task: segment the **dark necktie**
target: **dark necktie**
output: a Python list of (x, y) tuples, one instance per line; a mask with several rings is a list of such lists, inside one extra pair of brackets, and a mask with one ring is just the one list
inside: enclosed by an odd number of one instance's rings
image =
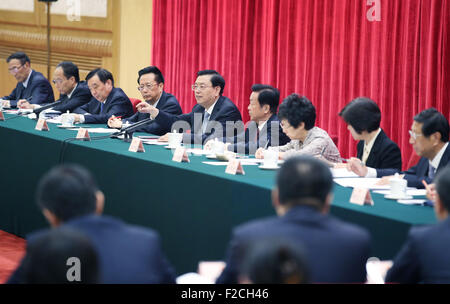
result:
[(209, 113), (205, 111), (204, 114), (204, 116), (202, 124), (202, 134), (204, 134), (206, 130), (207, 125), (209, 121), (210, 114)]
[(104, 104), (105, 103), (101, 102), (100, 110), (100, 114), (104, 112), (103, 111)]
[(435, 173), (435, 169), (431, 164), (431, 162), (429, 165), (428, 176), (430, 179), (434, 179)]

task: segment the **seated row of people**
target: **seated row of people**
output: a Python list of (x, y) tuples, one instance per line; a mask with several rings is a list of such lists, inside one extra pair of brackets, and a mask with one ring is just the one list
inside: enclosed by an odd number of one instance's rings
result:
[[(183, 142), (190, 144), (204, 144), (207, 149), (211, 147), (211, 139), (218, 138), (225, 142), (227, 150), (239, 153), (254, 154), (256, 158), (263, 158), (263, 151), (269, 147), (278, 147), (280, 159), (285, 159), (294, 155), (306, 154), (320, 158), (333, 165), (347, 160), (347, 168), (360, 176), (371, 177), (384, 177), (385, 184), (396, 172), (408, 180), (408, 186), (423, 188), (423, 180), (430, 184), (436, 172), (447, 165), (450, 155), (448, 144), (449, 123), (447, 119), (434, 108), (425, 110), (415, 116), (409, 140), (415, 151), (421, 158), (419, 164), (401, 173), (402, 161), (400, 149), (380, 127), (381, 111), (375, 102), (367, 98), (357, 98), (344, 107), (339, 114), (347, 124), (353, 139), (359, 140), (356, 158), (344, 160), (327, 132), (315, 126), (316, 108), (306, 97), (292, 94), (285, 98), (277, 110), (280, 99), (280, 92), (272, 86), (253, 84), (248, 109), (251, 120), (244, 129), (241, 115), (235, 104), (223, 94), (226, 80), (215, 70), (198, 71), (195, 83), (192, 87), (197, 103), (190, 113), (183, 114), (176, 97), (164, 91), (164, 78), (160, 70), (155, 66), (146, 67), (138, 72), (138, 88), (144, 100), (136, 106), (138, 112), (134, 114), (132, 104), (121, 89), (114, 87), (113, 75), (105, 69), (95, 69), (86, 76), (87, 83), (80, 81), (77, 65), (70, 62), (62, 62), (55, 68), (53, 81), (60, 94), (60, 103), (53, 108), (61, 112), (68, 111), (73, 113), (74, 121), (78, 123), (107, 123), (110, 128), (122, 128), (125, 123), (134, 123), (150, 117), (152, 121), (136, 130), (162, 136), (159, 141), (167, 141), (170, 130), (183, 131), (191, 129), (190, 133), (184, 132)], [(10, 72), (18, 79), (18, 84), (10, 96), (3, 97), (3, 106), (17, 106), (21, 108), (37, 108), (40, 104), (53, 101), (53, 93), (44, 94), (45, 88), (52, 88), (43, 84), (47, 80), (39, 73), (31, 70), (29, 57), (22, 53), (14, 53), (7, 60)]]
[[(313, 157), (300, 155), (288, 159), (279, 169), (272, 195), (272, 202), (277, 215), (262, 219), (256, 219), (240, 225), (233, 230), (225, 258), (226, 265), (215, 283), (366, 283), (366, 263), (370, 255), (371, 236), (365, 229), (338, 219), (329, 214), (333, 191), (333, 176), (325, 163)], [(38, 205), (53, 229), (44, 229), (28, 236), (26, 255), (10, 278), (8, 283), (176, 283), (175, 272), (162, 250), (159, 233), (151, 229), (129, 225), (118, 219), (102, 214), (105, 198), (89, 171), (77, 165), (64, 165), (51, 169), (40, 181), (36, 196)], [(450, 168), (447, 167), (437, 174), (434, 210), (440, 222), (432, 226), (412, 228), (406, 242), (399, 252), (387, 274), (386, 281), (397, 283), (450, 283), (450, 264), (445, 251), (450, 235), (449, 226), (450, 194)]]

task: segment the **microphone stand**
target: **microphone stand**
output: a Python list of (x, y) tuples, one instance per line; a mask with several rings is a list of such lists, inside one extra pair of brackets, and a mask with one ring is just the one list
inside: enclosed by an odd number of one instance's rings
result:
[(147, 118), (133, 124), (127, 127), (122, 129), (118, 132), (111, 134), (111, 137), (116, 138), (121, 135), (124, 135), (124, 139), (122, 139), (126, 142), (131, 142), (132, 140), (132, 136), (136, 129), (144, 125), (154, 122), (155, 121), (150, 118)]

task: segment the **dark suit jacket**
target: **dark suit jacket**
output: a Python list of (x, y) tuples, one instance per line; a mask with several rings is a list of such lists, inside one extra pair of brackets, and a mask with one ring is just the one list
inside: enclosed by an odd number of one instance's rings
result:
[(450, 218), (447, 219), (433, 226), (419, 227), (413, 227), (410, 232), (406, 242), (395, 258), (393, 266), (388, 272), (386, 278), (386, 282), (411, 284), (418, 283), (450, 284), (450, 261), (449, 257), (450, 245)]
[[(382, 129), (375, 141), (370, 153), (365, 164), (369, 167), (377, 169), (396, 169), (401, 172), (402, 167), (401, 152), (397, 144), (388, 137)], [(362, 159), (364, 147), (364, 141), (360, 141), (357, 146), (357, 158)]]
[[(215, 105), (209, 120), (205, 134), (202, 134), (202, 128), (203, 116), (205, 112), (205, 108), (204, 108), (198, 104), (194, 106), (191, 112), (183, 115), (175, 115), (169, 114), (161, 110), (156, 118), (155, 117), (156, 122), (166, 129), (172, 129), (172, 124), (180, 120), (188, 123), (191, 129), (191, 134), (185, 133), (183, 136), (183, 142), (191, 144), (192, 143), (203, 144), (207, 139), (217, 137), (221, 138), (226, 137), (226, 121), (233, 123), (243, 120), (238, 109), (232, 101), (226, 97), (220, 96)], [(222, 133), (216, 132), (214, 128), (214, 122), (219, 123), (222, 129)]]
[(68, 111), (72, 112), (77, 108), (87, 103), (91, 100), (92, 96), (86, 82), (83, 81), (78, 83), (75, 89), (70, 98), (66, 95), (62, 94), (59, 99), (60, 103), (51, 109), (65, 113), (64, 112)]
[[(93, 97), (91, 98), (90, 102), (76, 109), (73, 113), (84, 114), (86, 124), (90, 124), (101, 123), (106, 124), (108, 120), (112, 115), (119, 116), (126, 118), (133, 114), (133, 109), (132, 104), (126, 94), (119, 88), (113, 88), (103, 106), (103, 110), (101, 112), (101, 104), (98, 100)], [(92, 115), (85, 115), (89, 113)]]
[[(233, 143), (228, 147), (228, 150), (239, 153), (254, 154), (259, 147), (274, 146), (282, 146), (286, 144), (290, 141), (289, 137), (283, 132), (278, 118), (276, 114), (273, 114), (269, 119), (264, 126), (261, 131), (258, 131), (258, 127), (256, 123), (252, 121), (245, 130), (245, 134), (238, 135), (233, 138), (225, 140), (229, 142)], [(272, 129), (274, 123), (278, 127), (275, 131), (276, 133), (272, 134)]]
[(26, 89), (21, 82), (16, 84), (18, 85), (16, 87), (9, 96), (2, 97), (2, 99), (9, 100), (11, 107), (17, 107), (17, 102), (21, 99), (28, 99), (32, 96), (30, 103), (34, 104), (38, 104), (49, 103), (54, 102), (54, 97), (53, 90), (48, 80), (39, 72), (32, 70), (31, 75)]
[[(174, 96), (163, 91), (163, 92), (157, 105), (156, 108), (169, 114), (178, 115), (182, 114), (182, 110), (175, 96)], [(145, 132), (156, 135), (163, 135), (171, 131), (170, 128), (165, 128), (159, 124), (155, 121), (154, 121), (135, 130), (137, 132)], [(145, 119), (149, 118), (150, 114), (137, 112), (129, 118), (123, 121), (125, 122), (127, 121), (132, 124)]]
[[(154, 231), (146, 228), (128, 225), (117, 219), (107, 216), (88, 215), (77, 218), (66, 223), (63, 227), (69, 227), (81, 232), (90, 239), (98, 255), (101, 283), (112, 284), (122, 284), (175, 283), (175, 273), (163, 254), (158, 234)], [(23, 265), (21, 264), (11, 277), (8, 282), (13, 284), (23, 282)], [(27, 238), (27, 242), (33, 242), (36, 234), (32, 234)]]
[(366, 262), (370, 255), (370, 236), (364, 229), (341, 221), (329, 215), (324, 215), (307, 206), (298, 206), (291, 208), (283, 217), (272, 217), (260, 220), (256, 220), (238, 227), (234, 230), (228, 250), (226, 261), (226, 266), (216, 283), (237, 283), (237, 278), (243, 258), (249, 245), (256, 241), (264, 239), (284, 239), (302, 246), (310, 272), (312, 282), (319, 283), (352, 283), (357, 282), (361, 283), (366, 281)]
[[(428, 177), (429, 161), (427, 158), (421, 157), (417, 165), (412, 167), (406, 171), (401, 172), (400, 174), (405, 174), (404, 178), (408, 181), (408, 187), (425, 188), (421, 181), (424, 180), (428, 183), (432, 183), (434, 181)], [(448, 145), (442, 157), (438, 167), (436, 170), (436, 174), (448, 165), (450, 158), (450, 145)], [(377, 169), (377, 177), (392, 175), (399, 172), (398, 170), (392, 169)]]

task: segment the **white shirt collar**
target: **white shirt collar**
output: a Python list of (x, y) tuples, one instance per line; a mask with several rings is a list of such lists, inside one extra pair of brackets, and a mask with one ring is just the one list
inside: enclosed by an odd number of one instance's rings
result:
[(77, 87), (78, 85), (78, 83), (77, 83), (71, 92), (67, 95), (69, 99), (70, 99), (73, 93)]
[(381, 128), (379, 128), (377, 132), (373, 138), (368, 142), (364, 141), (365, 146), (370, 149), (371, 149), (376, 139), (380, 133), (381, 132)]
[(30, 72), (26, 80), (22, 83), (25, 88), (27, 88), (28, 83), (30, 78), (33, 71), (33, 70), (30, 69)]
[(155, 107), (157, 107), (157, 105), (159, 102), (162, 96), (162, 92), (159, 98), (153, 105)]
[(258, 128), (260, 132), (261, 132), (264, 127), (267, 123), (268, 120), (264, 120), (266, 121), (260, 121), (258, 124)]
[(215, 101), (213, 105), (212, 105), (207, 109), (204, 111), (208, 112), (208, 113), (211, 117), (214, 107), (219, 99), (221, 97), (219, 96), (216, 101)]
[(438, 167), (440, 163), (442, 157), (445, 151), (446, 150), (449, 143), (447, 142), (436, 155), (432, 161), (430, 161), (430, 163), (435, 169), (435, 171)]

